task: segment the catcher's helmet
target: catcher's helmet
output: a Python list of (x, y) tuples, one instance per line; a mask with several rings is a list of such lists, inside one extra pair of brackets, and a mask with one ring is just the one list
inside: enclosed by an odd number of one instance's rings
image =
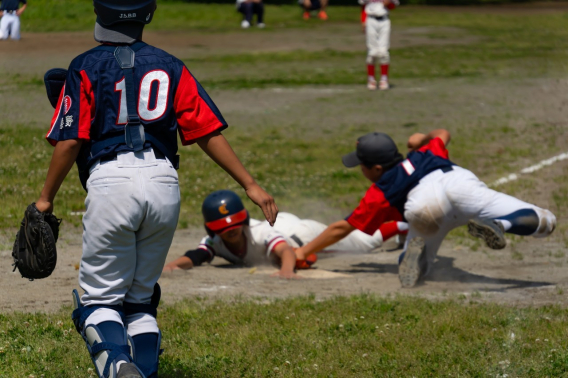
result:
[(214, 192), (207, 196), (202, 205), (202, 212), (207, 232), (211, 236), (215, 233), (221, 233), (238, 226), (249, 224), (249, 215), (238, 195), (232, 191), (228, 190), (220, 190)]
[(93, 4), (97, 14), (97, 22), (103, 26), (107, 26), (122, 22), (135, 22), (144, 24), (148, 24), (152, 21), (153, 14), (157, 7), (156, 0), (93, 0)]

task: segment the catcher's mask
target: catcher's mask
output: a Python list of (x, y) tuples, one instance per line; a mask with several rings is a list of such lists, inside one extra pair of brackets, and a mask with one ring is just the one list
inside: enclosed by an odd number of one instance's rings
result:
[(157, 7), (156, 0), (92, 0), (97, 17), (95, 27), (94, 37), (96, 41), (101, 42), (120, 43), (131, 44), (140, 39), (144, 26), (152, 21), (153, 15)]
[(205, 228), (209, 236), (214, 236), (214, 234), (220, 234), (243, 225), (249, 225), (250, 217), (241, 200), (236, 193), (229, 190), (220, 190), (214, 192), (207, 196), (202, 205), (202, 212), (205, 224)]

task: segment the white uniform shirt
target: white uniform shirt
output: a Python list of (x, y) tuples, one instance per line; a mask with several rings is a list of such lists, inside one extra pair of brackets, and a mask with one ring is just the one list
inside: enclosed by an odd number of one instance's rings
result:
[(250, 219), (250, 226), (244, 226), (244, 230), (246, 241), (246, 246), (241, 256), (237, 256), (228, 249), (222, 239), (217, 234), (212, 237), (207, 236), (202, 239), (198, 248), (207, 250), (211, 256), (211, 261), (214, 256), (219, 256), (232, 263), (250, 266), (266, 261), (276, 245), (287, 241), (284, 236), (273, 228), (265, 221), (259, 221), (254, 219)]
[[(382, 0), (358, 0), (358, 3), (365, 6), (365, 13), (370, 16), (380, 17), (388, 14), (388, 9), (384, 5)], [(399, 6), (399, 0), (390, 0), (395, 6)]]

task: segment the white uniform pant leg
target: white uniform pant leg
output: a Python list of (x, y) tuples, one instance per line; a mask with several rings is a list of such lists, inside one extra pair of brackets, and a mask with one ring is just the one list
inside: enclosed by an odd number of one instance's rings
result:
[(12, 26), (13, 20), (14, 15), (5, 13), (0, 20), (0, 39), (8, 39), (8, 38), (10, 34), (10, 30)]
[[(87, 184), (89, 192), (86, 201), (86, 212), (84, 217), (83, 252), (79, 276), (80, 285), (86, 291), (81, 300), (84, 305), (102, 304), (107, 305), (122, 304), (126, 298), (131, 303), (148, 302), (153, 292), (153, 287), (160, 275), (173, 235), (179, 214), (179, 188), (175, 170), (163, 160), (155, 160), (152, 150), (146, 150), (142, 152), (119, 154), (118, 160), (95, 165), (91, 170), (91, 175)], [(161, 189), (163, 197), (156, 195)], [(161, 181), (161, 177), (167, 184), (154, 182)], [(177, 205), (171, 204), (177, 201)]]
[(367, 64), (374, 64), (379, 63), (382, 65), (390, 63), (390, 56), (389, 52), (390, 44), (391, 21), (388, 19), (380, 21), (372, 17), (367, 17), (366, 24), (366, 40), (368, 52), (367, 59)]

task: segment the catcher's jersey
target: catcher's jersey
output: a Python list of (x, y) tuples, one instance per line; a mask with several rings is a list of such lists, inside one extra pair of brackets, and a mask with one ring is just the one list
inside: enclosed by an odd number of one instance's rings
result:
[[(203, 88), (179, 59), (155, 47), (145, 44), (136, 53), (133, 73), (135, 86), (137, 111), (146, 133), (150, 134), (161, 142), (169, 150), (161, 152), (173, 155), (177, 152), (177, 132), (183, 145), (191, 144), (197, 139), (214, 131), (225, 129), (227, 125), (220, 112)], [(124, 134), (124, 127), (127, 123), (126, 88), (124, 73), (111, 52), (94, 48), (80, 55), (71, 62), (63, 88), (46, 138), (53, 146), (59, 141), (71, 139), (81, 139), (85, 142), (93, 143)], [(108, 147), (96, 154), (88, 156), (87, 167), (99, 158), (113, 153), (133, 150), (123, 144)], [(146, 141), (145, 148), (150, 147), (150, 142)]]
[(385, 7), (383, 0), (358, 0), (359, 4), (364, 6), (364, 11), (366, 15), (379, 17), (388, 14), (388, 9), (392, 9), (400, 4), (398, 0), (391, 0), (389, 4)]
[(234, 264), (251, 266), (267, 260), (271, 253), (278, 244), (286, 242), (285, 236), (271, 227), (268, 222), (250, 219), (250, 225), (243, 227), (246, 240), (246, 245), (244, 250), (236, 254), (230, 251), (225, 245), (222, 239), (217, 235), (204, 237), (201, 241), (198, 248), (209, 251), (210, 257), (209, 263), (216, 256), (221, 257)]
[(404, 208), (408, 194), (419, 182), (423, 177), (438, 169), (448, 169), (455, 164), (450, 161), (448, 152), (441, 138), (434, 138), (429, 143), (417, 150), (409, 153), (406, 159), (388, 171), (374, 184), (370, 187), (354, 212), (346, 218), (347, 222), (359, 230), (371, 235), (384, 223), (390, 221), (403, 221)]
[(13, 11), (18, 10), (19, 6), (19, 3), (25, 4), (28, 2), (25, 0), (2, 0), (0, 6), (0, 10)]

